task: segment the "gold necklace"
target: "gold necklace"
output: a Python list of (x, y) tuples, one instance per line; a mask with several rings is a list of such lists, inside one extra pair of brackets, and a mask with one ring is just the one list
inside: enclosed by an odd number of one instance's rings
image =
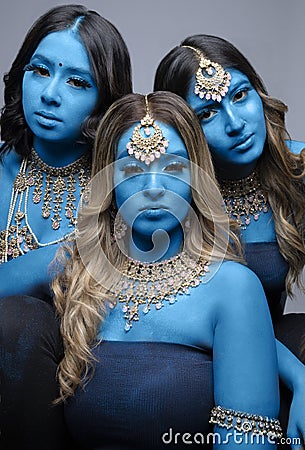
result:
[(202, 277), (204, 277), (209, 270), (209, 263), (200, 258), (197, 261), (185, 252), (183, 252), (171, 258), (157, 263), (145, 263), (131, 259), (128, 259), (122, 270), (122, 276), (116, 288), (117, 299), (120, 303), (124, 303), (122, 309), (126, 320), (125, 327), (125, 332), (131, 329), (133, 321), (139, 321), (139, 309), (140, 305), (144, 305), (142, 312), (146, 315), (154, 304), (157, 311), (163, 307), (165, 301), (173, 305), (177, 300), (177, 295), (189, 294), (189, 288), (199, 286)]
[(261, 187), (261, 184), (255, 171), (246, 178), (235, 180), (222, 180), (220, 186), (220, 190), (224, 200), (226, 213), (231, 217), (236, 220), (239, 226), (244, 229), (251, 223), (251, 215), (256, 222), (258, 220), (261, 211), (264, 213), (268, 212), (268, 200)]
[[(7, 262), (9, 258), (16, 258), (32, 250), (64, 241), (73, 235), (76, 224), (76, 198), (75, 193), (77, 183), (82, 193), (89, 180), (90, 172), (90, 156), (84, 155), (71, 164), (60, 168), (49, 166), (43, 162), (33, 148), (29, 157), (25, 157), (21, 162), (20, 168), (13, 185), (6, 228), (0, 232), (0, 263)], [(34, 204), (42, 203), (41, 214), (44, 219), (51, 219), (51, 229), (55, 231), (60, 229), (62, 219), (62, 203), (66, 200), (65, 212), (64, 216), (69, 227), (73, 227), (73, 231), (57, 239), (44, 243), (39, 241), (30, 224), (28, 214), (28, 204), (31, 188), (33, 188), (32, 199)]]

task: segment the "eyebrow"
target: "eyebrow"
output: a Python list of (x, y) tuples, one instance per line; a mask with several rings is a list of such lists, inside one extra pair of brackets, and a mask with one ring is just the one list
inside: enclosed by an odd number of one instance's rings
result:
[[(204, 112), (206, 108), (217, 106), (219, 106), (219, 102), (215, 101), (211, 99), (212, 100), (205, 100), (201, 101), (201, 103), (196, 106), (193, 110), (197, 116), (198, 116)], [(203, 102), (204, 101), (204, 104)]]
[(185, 153), (186, 153), (188, 157), (188, 151), (185, 149), (178, 149), (180, 148), (172, 150), (170, 153), (165, 153), (165, 154), (161, 156), (164, 157), (170, 158), (172, 156), (179, 156), (185, 159), (188, 159), (185, 157)]
[[(162, 160), (167, 160), (173, 157), (177, 156), (182, 158), (188, 161), (189, 160), (188, 155), (189, 157), (187, 150), (181, 149), (174, 150), (170, 152), (172, 153), (166, 153), (161, 155)], [(142, 161), (137, 159), (131, 155), (128, 154), (126, 149), (123, 149), (119, 154), (119, 150), (117, 151), (116, 158), (117, 161), (127, 157), (131, 162), (133, 161), (142, 163), (146, 163)], [(185, 150), (187, 154), (187, 158), (185, 155)]]
[[(201, 104), (194, 108), (193, 109), (196, 115), (199, 116), (204, 112), (205, 108), (207, 108), (215, 106), (220, 106), (221, 102), (220, 103), (211, 99), (212, 100), (203, 100), (206, 102), (203, 104)], [(246, 76), (240, 80), (236, 80), (234, 81), (232, 77), (232, 79), (229, 88), (230, 91), (232, 91), (240, 86), (244, 85), (242, 84), (247, 84), (252, 86), (250, 81)]]
[[(83, 76), (87, 76), (94, 80), (94, 78), (90, 71), (78, 66), (69, 66), (63, 65), (64, 68), (70, 71), (75, 72), (76, 72), (83, 75)], [(34, 58), (40, 59), (44, 61), (48, 64), (50, 65), (54, 65), (54, 62), (52, 61), (47, 57), (41, 54), (37, 53), (38, 54), (34, 54), (31, 58), (31, 60), (36, 59)]]

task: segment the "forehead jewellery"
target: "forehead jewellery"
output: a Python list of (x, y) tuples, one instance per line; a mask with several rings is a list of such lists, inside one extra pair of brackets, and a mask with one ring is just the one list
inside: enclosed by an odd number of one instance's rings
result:
[(143, 162), (148, 165), (157, 158), (160, 158), (161, 155), (165, 153), (169, 143), (167, 139), (164, 136), (159, 126), (155, 122), (149, 110), (147, 95), (145, 97), (146, 113), (145, 117), (141, 119), (140, 124), (135, 127), (129, 142), (127, 143), (126, 148), (129, 155)]
[(220, 190), (224, 200), (226, 213), (232, 218), (236, 220), (239, 226), (244, 229), (251, 223), (251, 217), (256, 221), (258, 220), (261, 212), (265, 213), (268, 212), (268, 202), (267, 197), (263, 191), (257, 174), (255, 171), (246, 178), (235, 180), (221, 180), (220, 185)]
[(138, 321), (140, 313), (147, 314), (153, 306), (158, 311), (167, 304), (172, 305), (178, 300), (177, 295), (190, 295), (190, 288), (198, 286), (206, 274), (209, 270), (209, 263), (201, 258), (193, 258), (187, 252), (183, 252), (173, 257), (160, 262), (148, 263), (138, 261), (128, 258), (124, 266), (121, 270), (122, 275), (116, 286), (115, 293), (116, 300), (123, 305), (122, 310), (124, 314), (126, 332), (130, 330), (134, 321)]
[(212, 61), (204, 57), (201, 51), (191, 46), (183, 45), (184, 48), (189, 48), (195, 52), (199, 60), (199, 65), (198, 69), (196, 73), (196, 84), (194, 89), (194, 93), (202, 99), (211, 100), (220, 102), (227, 93), (230, 85), (231, 75), (218, 63)]
[[(80, 195), (89, 181), (90, 173), (90, 159), (86, 154), (76, 161), (64, 167), (53, 167), (46, 164), (32, 148), (30, 155), (23, 159), (13, 185), (6, 228), (0, 232), (0, 263), (6, 262), (12, 258), (16, 258), (32, 250), (64, 241), (73, 235), (76, 224), (76, 203), (77, 199), (75, 193), (79, 187)], [(33, 215), (35, 207), (41, 205), (40, 210), (36, 210), (42, 218), (41, 227), (49, 225), (51, 230), (55, 232), (60, 230), (61, 222), (72, 228), (72, 232), (61, 236), (55, 235), (56, 239), (44, 243), (39, 241), (30, 223), (29, 200), (32, 204), (30, 209)]]

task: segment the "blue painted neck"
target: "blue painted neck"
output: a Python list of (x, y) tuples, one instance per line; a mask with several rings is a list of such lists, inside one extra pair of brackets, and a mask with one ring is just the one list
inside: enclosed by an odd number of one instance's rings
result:
[(54, 142), (47, 142), (38, 138), (34, 135), (33, 144), (35, 150), (43, 161), (47, 164), (54, 167), (62, 167), (69, 164), (73, 162), (79, 158), (89, 150), (87, 145), (76, 143), (67, 144), (69, 143), (60, 143), (54, 144)]
[(183, 231), (181, 226), (174, 229), (170, 234), (162, 230), (157, 231), (151, 236), (144, 236), (134, 231), (129, 243), (129, 256), (136, 260), (144, 262), (156, 262), (171, 258), (180, 252), (183, 242)]
[(218, 180), (236, 180), (248, 177), (255, 170), (257, 165), (257, 161), (253, 162), (244, 166), (231, 164), (227, 164), (226, 167), (217, 167), (217, 164), (214, 164), (215, 170), (217, 177)]

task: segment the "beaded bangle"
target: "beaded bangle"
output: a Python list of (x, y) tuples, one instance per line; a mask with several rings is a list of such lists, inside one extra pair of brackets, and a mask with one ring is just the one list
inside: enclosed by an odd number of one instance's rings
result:
[(266, 435), (274, 439), (280, 439), (282, 436), (282, 429), (279, 420), (243, 412), (223, 408), (220, 406), (215, 406), (211, 411), (210, 419), (209, 423), (229, 429), (233, 428), (239, 432), (248, 433), (252, 433), (260, 435)]

